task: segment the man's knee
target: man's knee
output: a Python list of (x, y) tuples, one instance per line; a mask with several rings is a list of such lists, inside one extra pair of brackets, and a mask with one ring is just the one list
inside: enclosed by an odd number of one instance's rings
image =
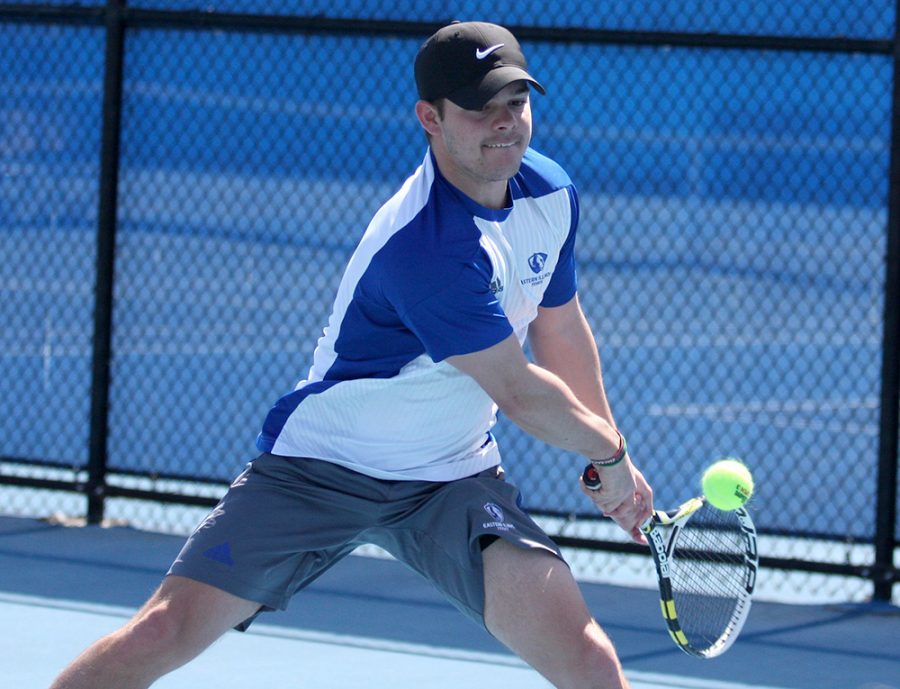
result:
[(622, 686), (625, 681), (620, 662), (612, 641), (595, 621), (586, 627), (582, 636), (582, 642), (577, 652), (580, 657), (573, 667), (578, 677), (574, 678), (572, 686), (595, 687)]
[(178, 608), (166, 600), (152, 599), (119, 631), (125, 651), (131, 657), (142, 654), (159, 655), (169, 649), (175, 649), (179, 647), (185, 634), (185, 620)]
[(137, 614), (119, 632), (123, 652), (127, 657), (138, 658), (145, 656), (168, 659), (167, 665), (176, 666), (197, 655), (228, 630), (256, 612), (258, 604), (243, 600), (208, 585), (178, 577), (169, 577)]

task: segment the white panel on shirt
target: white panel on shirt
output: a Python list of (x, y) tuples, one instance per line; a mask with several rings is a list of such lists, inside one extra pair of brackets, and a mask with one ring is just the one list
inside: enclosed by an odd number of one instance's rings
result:
[[(494, 268), (492, 286), (521, 344), (525, 341), (528, 326), (537, 314), (537, 309), (555, 269), (560, 249), (568, 236), (553, 228), (569, 228), (571, 220), (571, 207), (567, 190), (562, 189), (546, 196), (517, 200), (515, 211), (503, 224), (475, 217), (475, 223), (482, 232), (481, 244), (489, 256)], [(546, 260), (536, 272), (532, 267), (532, 258), (546, 253)]]

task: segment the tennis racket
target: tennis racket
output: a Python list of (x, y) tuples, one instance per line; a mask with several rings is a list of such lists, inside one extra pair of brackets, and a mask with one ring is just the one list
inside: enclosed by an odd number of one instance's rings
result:
[[(745, 506), (728, 513), (714, 508), (702, 496), (692, 498), (673, 510), (656, 512), (640, 526), (648, 541), (657, 573), (662, 613), (672, 639), (685, 652), (698, 658), (712, 658), (725, 652), (738, 636), (748, 616), (757, 573), (758, 557), (755, 527)], [(590, 464), (585, 470), (582, 477), (587, 487), (596, 491), (602, 485), (597, 470)]]

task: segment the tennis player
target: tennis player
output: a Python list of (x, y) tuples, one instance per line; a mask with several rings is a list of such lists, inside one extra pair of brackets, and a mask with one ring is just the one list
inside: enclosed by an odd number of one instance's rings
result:
[[(580, 207), (573, 183), (559, 165), (531, 149), (531, 94), (545, 89), (530, 73), (520, 46), (509, 30), (488, 23), (454, 23), (436, 32), (419, 50), (414, 69), (420, 98), (414, 110), (430, 144), (421, 165), (375, 215), (347, 267), (306, 379), (273, 406), (256, 441), (261, 452), (187, 541), (157, 592), (125, 627), (96, 642), (61, 673), (52, 688), (117, 689), (144, 687), (196, 656), (230, 628), (245, 629), (261, 611), (285, 608), (291, 597), (362, 543), (376, 543), (427, 578), (455, 605), (560, 688), (628, 687), (613, 645), (592, 616), (557, 546), (520, 507), (518, 490), (502, 476), (500, 449), (491, 433), (498, 409), (531, 435), (595, 461), (604, 487), (587, 495), (636, 540), (652, 506), (652, 490), (632, 462), (607, 404), (596, 345), (577, 298), (574, 249)], [(531, 363), (522, 350), (527, 337), (535, 358)]]

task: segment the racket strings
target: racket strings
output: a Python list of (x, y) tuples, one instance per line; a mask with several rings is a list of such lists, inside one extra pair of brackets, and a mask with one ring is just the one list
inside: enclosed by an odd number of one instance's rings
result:
[(748, 596), (746, 589), (747, 569), (745, 562), (746, 541), (736, 518), (727, 514), (707, 511), (702, 521), (690, 522), (681, 529), (670, 557), (670, 575), (674, 599), (677, 603), (679, 625), (693, 647), (699, 649), (710, 648), (727, 635), (741, 616), (741, 611)]

